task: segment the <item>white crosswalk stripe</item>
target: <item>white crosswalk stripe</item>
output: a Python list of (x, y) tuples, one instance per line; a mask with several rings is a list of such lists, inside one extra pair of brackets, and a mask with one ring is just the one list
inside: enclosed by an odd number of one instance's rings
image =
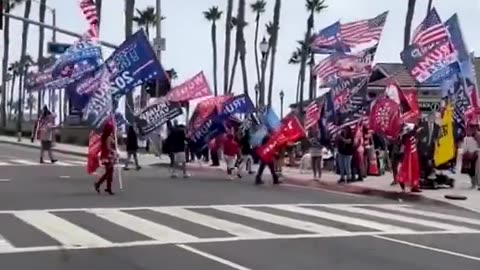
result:
[(1, 160), (0, 162), (0, 166), (4, 166), (5, 167), (10, 166), (14, 167), (15, 166), (53, 166), (70, 167), (86, 166), (86, 161), (82, 160), (67, 160), (57, 161), (56, 163), (52, 164), (48, 161), (47, 161), (43, 164), (39, 163), (38, 161), (23, 159), (13, 159), (9, 160)]
[[(266, 204), (261, 205), (230, 205), (109, 208), (23, 210), (0, 211), (0, 253), (13, 253), (47, 251), (66, 249), (75, 249), (127, 247), (147, 245), (176, 244), (186, 244), (261, 239), (291, 239), (333, 237), (403, 235), (447, 234), (480, 233), (480, 220), (471, 218), (415, 209), (405, 205), (394, 205), (310, 204)], [(27, 226), (32, 228), (30, 235), (41, 234), (56, 242), (43, 242), (42, 237), (26, 237), (18, 234), (25, 231), (16, 228)], [(8, 227), (2, 224), (2, 219), (9, 215)], [(418, 229), (418, 225), (434, 229), (429, 231)], [(267, 226), (261, 224), (274, 224), (277, 230)], [(279, 226), (285, 229), (283, 233), (278, 233)], [(129, 236), (127, 240), (121, 240), (124, 236)], [(24, 244), (31, 238), (32, 243)], [(13, 216), (15, 223), (10, 220)]]

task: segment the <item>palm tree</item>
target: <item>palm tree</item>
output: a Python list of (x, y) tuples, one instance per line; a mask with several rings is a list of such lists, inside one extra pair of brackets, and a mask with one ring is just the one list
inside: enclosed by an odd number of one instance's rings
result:
[[(10, 22), (9, 17), (5, 16), (4, 17), (3, 40), (3, 47), (2, 72), (2, 81), (1, 98), (2, 102), (1, 107), (1, 125), (4, 129), (7, 123), (6, 100), (6, 92), (5, 85), (6, 87), (7, 76), (9, 57), (9, 34)], [(9, 14), (10, 10), (9, 0), (0, 0), (3, 1), (4, 12)]]
[[(133, 22), (135, 6), (135, 0), (125, 0), (125, 37), (127, 38), (133, 34)], [(134, 117), (133, 113), (130, 108), (134, 108), (133, 93), (129, 92), (126, 96), (125, 108), (126, 116), (128, 122), (133, 123)]]
[(262, 57), (261, 77), (259, 91), (260, 89), (258, 101), (259, 106), (265, 106), (265, 99), (266, 95), (265, 90), (266, 64), (269, 58), (270, 53), (271, 49), (273, 32), (274, 32), (274, 27), (273, 22), (268, 22), (265, 26), (267, 34), (268, 34), (268, 48), (266, 52)]
[(254, 48), (255, 60), (257, 76), (257, 83), (260, 84), (261, 77), (260, 70), (258, 52), (259, 43), (258, 40), (259, 28), (261, 16), (266, 11), (265, 6), (266, 8), (266, 4), (265, 0), (256, 0), (256, 2), (252, 3), (250, 6), (252, 10), (256, 15), (255, 23), (256, 23), (255, 27)]
[(240, 57), (240, 49), (238, 40), (239, 38), (239, 34), (237, 26), (239, 25), (239, 21), (238, 21), (237, 17), (232, 17), (232, 21), (230, 27), (233, 28), (231, 29), (236, 28), (236, 40), (233, 59), (232, 70), (230, 74), (229, 85), (228, 90), (228, 94), (232, 93), (233, 88), (233, 84), (235, 79), (236, 71), (237, 64)]
[[(28, 38), (29, 23), (23, 22), (22, 33), (21, 54), (20, 61), (21, 65), (20, 67), (21, 71), (20, 72), (20, 76), (24, 76), (26, 71), (26, 67), (27, 61), (26, 54)], [(31, 0), (16, 0), (11, 6), (13, 9), (16, 5), (20, 3), (25, 2), (24, 17), (28, 19), (30, 15), (31, 9), (31, 4), (32, 4)], [(17, 120), (17, 124), (18, 140), (21, 140), (22, 120), (23, 116), (22, 114), (21, 105), (19, 105), (18, 115)], [(22, 101), (22, 87), (19, 90), (19, 100)], [(19, 84), (23, 85), (24, 83), (21, 79)]]
[[(43, 59), (44, 46), (45, 38), (45, 31), (44, 27), (39, 27), (39, 37), (38, 52), (38, 56), (37, 61), (39, 65), (39, 68), (42, 69)], [(45, 21), (46, 9), (46, 4), (47, 0), (40, 0), (39, 11), (39, 21), (42, 23), (46, 22)], [(41, 109), (42, 105), (42, 100), (41, 98), (43, 90), (39, 89), (37, 95), (38, 93), (37, 106), (37, 116), (41, 115), (40, 114)]]
[(10, 64), (9, 68), (8, 66), (8, 72), (9, 70), (12, 74), (12, 78), (10, 87), (9, 102), (8, 102), (10, 105), (8, 117), (9, 121), (11, 118), (13, 106), (14, 88), (15, 90), (17, 76), (19, 75), (20, 66), (20, 62), (18, 61), (15, 62)]
[(244, 29), (247, 24), (245, 21), (245, 14), (246, 0), (239, 0), (238, 15), (239, 24), (237, 26), (237, 34), (238, 39), (237, 39), (240, 55), (241, 68), (242, 72), (243, 90), (246, 95), (249, 95), (248, 78), (247, 66), (246, 61), (246, 43), (244, 33)]
[(150, 30), (149, 32), (150, 27), (154, 27), (156, 23), (156, 11), (154, 7), (150, 6), (149, 6), (142, 10), (136, 9), (137, 16), (133, 17), (133, 21), (136, 22), (139, 27), (143, 27), (148, 38), (150, 38)]
[(218, 94), (218, 88), (217, 67), (217, 33), (217, 28), (216, 23), (221, 17), (222, 13), (223, 12), (219, 10), (218, 6), (213, 6), (207, 11), (203, 12), (205, 19), (206, 19), (211, 22), (211, 35), (213, 54), (213, 65), (214, 87), (214, 95), (217, 96)]
[[(305, 35), (305, 39), (304, 40), (305, 44), (309, 44), (312, 34), (312, 30), (314, 26), (314, 16), (324, 10), (328, 6), (324, 5), (325, 0), (306, 0), (306, 6), (308, 13), (309, 11), (309, 16), (307, 20), (307, 31)], [(307, 59), (309, 52), (308, 50), (304, 50), (302, 54), (301, 60), (300, 75), (301, 79), (300, 84), (300, 112), (303, 116), (303, 109), (304, 87), (306, 72), (306, 65)], [(309, 96), (311, 97), (313, 93), (314, 89), (312, 89), (313, 85), (313, 78), (311, 73), (309, 92)], [(310, 64), (310, 72), (314, 69)], [(311, 55), (310, 58), (314, 58)]]
[[(297, 42), (301, 45), (300, 46), (296, 48), (296, 49), (292, 54), (288, 61), (288, 64), (295, 65), (297, 65), (301, 63), (301, 56), (303, 52), (304, 48), (304, 44), (303, 41), (299, 41)], [(298, 72), (297, 78), (296, 97), (296, 102), (298, 103), (300, 98), (299, 94), (300, 76), (300, 72)]]
[(412, 22), (415, 10), (416, 0), (408, 0), (408, 3), (406, 17), (404, 32), (404, 48), (406, 48), (410, 43), (411, 34)]
[(277, 48), (279, 31), (280, 16), (281, 6), (281, 0), (276, 0), (275, 3), (274, 9), (273, 24), (273, 30), (270, 44), (272, 52), (270, 61), (270, 76), (269, 80), (268, 101), (268, 107), (271, 107), (272, 103), (273, 83), (274, 79), (275, 67), (275, 60)]
[(229, 78), (230, 58), (231, 36), (231, 32), (232, 28), (231, 27), (233, 8), (233, 0), (228, 0), (227, 7), (226, 19), (225, 28), (226, 28), (225, 33), (225, 44), (224, 65), (224, 94), (228, 94)]

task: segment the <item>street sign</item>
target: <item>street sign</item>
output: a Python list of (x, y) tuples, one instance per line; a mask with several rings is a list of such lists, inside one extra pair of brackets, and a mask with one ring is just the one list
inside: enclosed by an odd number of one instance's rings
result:
[(72, 45), (70, 44), (49, 42), (47, 47), (48, 53), (53, 54), (62, 54)]
[(164, 38), (154, 38), (153, 42), (154, 46), (154, 49), (158, 51), (160, 50), (161, 51), (165, 51), (166, 49), (166, 39)]

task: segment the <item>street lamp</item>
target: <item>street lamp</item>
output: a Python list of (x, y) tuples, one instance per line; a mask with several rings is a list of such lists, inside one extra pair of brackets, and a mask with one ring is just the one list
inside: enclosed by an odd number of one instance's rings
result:
[(280, 98), (280, 102), (281, 104), (280, 110), (281, 118), (283, 118), (283, 112), (284, 96), (284, 92), (282, 89), (279, 94)]
[(261, 76), (260, 89), (260, 93), (259, 100), (260, 106), (264, 106), (265, 100), (265, 82), (266, 62), (266, 56), (269, 48), (269, 44), (264, 36), (263, 38), (260, 44), (259, 43), (259, 48), (262, 55), (261, 66)]
[(258, 109), (258, 101), (259, 103), (258, 99), (259, 91), (259, 86), (257, 83), (254, 88), (255, 92), (255, 105)]

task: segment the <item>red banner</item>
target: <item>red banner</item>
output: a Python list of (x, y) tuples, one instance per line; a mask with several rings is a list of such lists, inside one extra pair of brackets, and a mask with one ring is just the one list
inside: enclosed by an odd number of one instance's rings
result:
[(206, 78), (203, 72), (200, 72), (192, 78), (188, 80), (182, 84), (173, 88), (166, 96), (169, 101), (178, 102), (184, 102), (200, 98), (207, 96), (212, 95), (212, 93)]
[(411, 123), (416, 123), (420, 120), (421, 116), (420, 108), (419, 107), (417, 91), (413, 90), (415, 91), (405, 91), (405, 97), (410, 107), (410, 109), (408, 112), (404, 112), (402, 116), (401, 117), (402, 122)]
[(374, 131), (383, 134), (391, 139), (396, 139), (400, 132), (401, 127), (400, 116), (400, 112), (399, 105), (393, 100), (389, 98), (379, 98), (372, 107), (370, 115), (369, 127)]
[(281, 127), (271, 136), (267, 143), (263, 145), (257, 149), (257, 153), (261, 159), (265, 162), (271, 162), (276, 154), (280, 149), (282, 147), (288, 143), (296, 141), (306, 136), (305, 131), (298, 119), (293, 115), (283, 119)]
[(87, 173), (91, 174), (95, 172), (99, 167), (100, 166), (99, 157), (101, 150), (101, 135), (93, 131), (90, 133), (89, 142), (88, 152), (87, 163)]

